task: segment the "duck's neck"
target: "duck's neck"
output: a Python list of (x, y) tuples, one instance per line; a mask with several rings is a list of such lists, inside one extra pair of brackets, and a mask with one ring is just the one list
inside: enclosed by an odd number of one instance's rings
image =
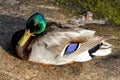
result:
[[(22, 37), (25, 31), (25, 30), (20, 30), (20, 31), (18, 31), (13, 35), (11, 42), (14, 50), (14, 49), (15, 53), (18, 53), (16, 55), (19, 56), (21, 58), (26, 60), (28, 60), (31, 53), (31, 47), (28, 46), (31, 44), (32, 41), (35, 40), (36, 38), (41, 37), (46, 34), (46, 32), (41, 33), (40, 35), (32, 36), (29, 39), (24, 46), (21, 47), (21, 46), (18, 45), (18, 43), (21, 37)], [(28, 47), (29, 47), (29, 48)]]
[(28, 60), (31, 52), (31, 48), (28, 49), (28, 47), (30, 44), (33, 38), (34, 37), (30, 37), (30, 38), (26, 43), (23, 47), (22, 45), (22, 47), (17, 44), (16, 47), (16, 51), (21, 58), (27, 60)]
[(16, 53), (18, 53), (15, 55), (23, 59), (28, 60), (29, 56), (31, 52), (31, 51), (32, 50), (27, 48), (32, 40), (33, 38), (34, 37), (30, 37), (30, 38), (25, 45), (21, 47), (21, 46), (18, 45), (18, 42), (24, 33), (25, 30), (19, 30), (21, 31), (17, 31), (13, 36), (11, 41), (13, 48), (15, 52)]

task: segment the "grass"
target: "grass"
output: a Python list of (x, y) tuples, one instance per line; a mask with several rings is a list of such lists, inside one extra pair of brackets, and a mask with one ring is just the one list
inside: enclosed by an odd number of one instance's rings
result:
[(119, 14), (120, 16), (120, 0), (56, 0), (58, 3), (66, 6), (70, 9), (71, 9), (71, 11), (75, 13), (79, 13), (84, 10), (89, 10), (97, 14), (97, 18), (106, 18), (104, 17), (108, 18), (109, 21), (114, 23), (118, 25), (120, 25), (120, 19), (119, 21), (120, 17)]

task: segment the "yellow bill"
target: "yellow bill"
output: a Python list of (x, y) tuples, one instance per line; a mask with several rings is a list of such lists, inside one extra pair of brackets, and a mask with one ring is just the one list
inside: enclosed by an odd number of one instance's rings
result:
[(30, 29), (26, 29), (24, 34), (21, 38), (18, 43), (19, 46), (24, 46), (32, 34), (30, 33)]

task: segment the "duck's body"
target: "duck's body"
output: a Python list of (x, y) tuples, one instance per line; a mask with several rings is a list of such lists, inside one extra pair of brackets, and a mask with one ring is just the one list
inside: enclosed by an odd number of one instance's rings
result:
[[(61, 65), (66, 64), (72, 62), (82, 62), (91, 60), (93, 56), (102, 56), (107, 55), (111, 53), (111, 45), (108, 43), (103, 41), (108, 38), (106, 36), (98, 37), (94, 37), (95, 31), (78, 28), (73, 28), (75, 29), (69, 28), (64, 28), (53, 25), (47, 25), (47, 27), (45, 31), (36, 36), (30, 36), (30, 37), (27, 41), (23, 43), (22, 41), (23, 39), (23, 35), (25, 31), (26, 30), (22, 30), (17, 32), (13, 35), (12, 42), (13, 47), (19, 56), (21, 58), (29, 61), (41, 63), (46, 64)], [(40, 15), (39, 13), (38, 15)], [(34, 18), (34, 15), (33, 16)], [(21, 38), (22, 37), (22, 40)]]

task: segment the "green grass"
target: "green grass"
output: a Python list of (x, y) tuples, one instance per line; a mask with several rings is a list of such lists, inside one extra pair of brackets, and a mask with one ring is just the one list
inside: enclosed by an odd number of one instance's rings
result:
[(120, 0), (56, 0), (59, 4), (64, 5), (68, 7), (69, 7), (69, 10), (70, 8), (73, 12), (78, 13), (79, 13), (84, 9), (86, 9), (91, 11), (97, 14), (97, 17), (100, 18), (107, 17), (109, 20), (110, 21), (118, 25), (120, 25)]

